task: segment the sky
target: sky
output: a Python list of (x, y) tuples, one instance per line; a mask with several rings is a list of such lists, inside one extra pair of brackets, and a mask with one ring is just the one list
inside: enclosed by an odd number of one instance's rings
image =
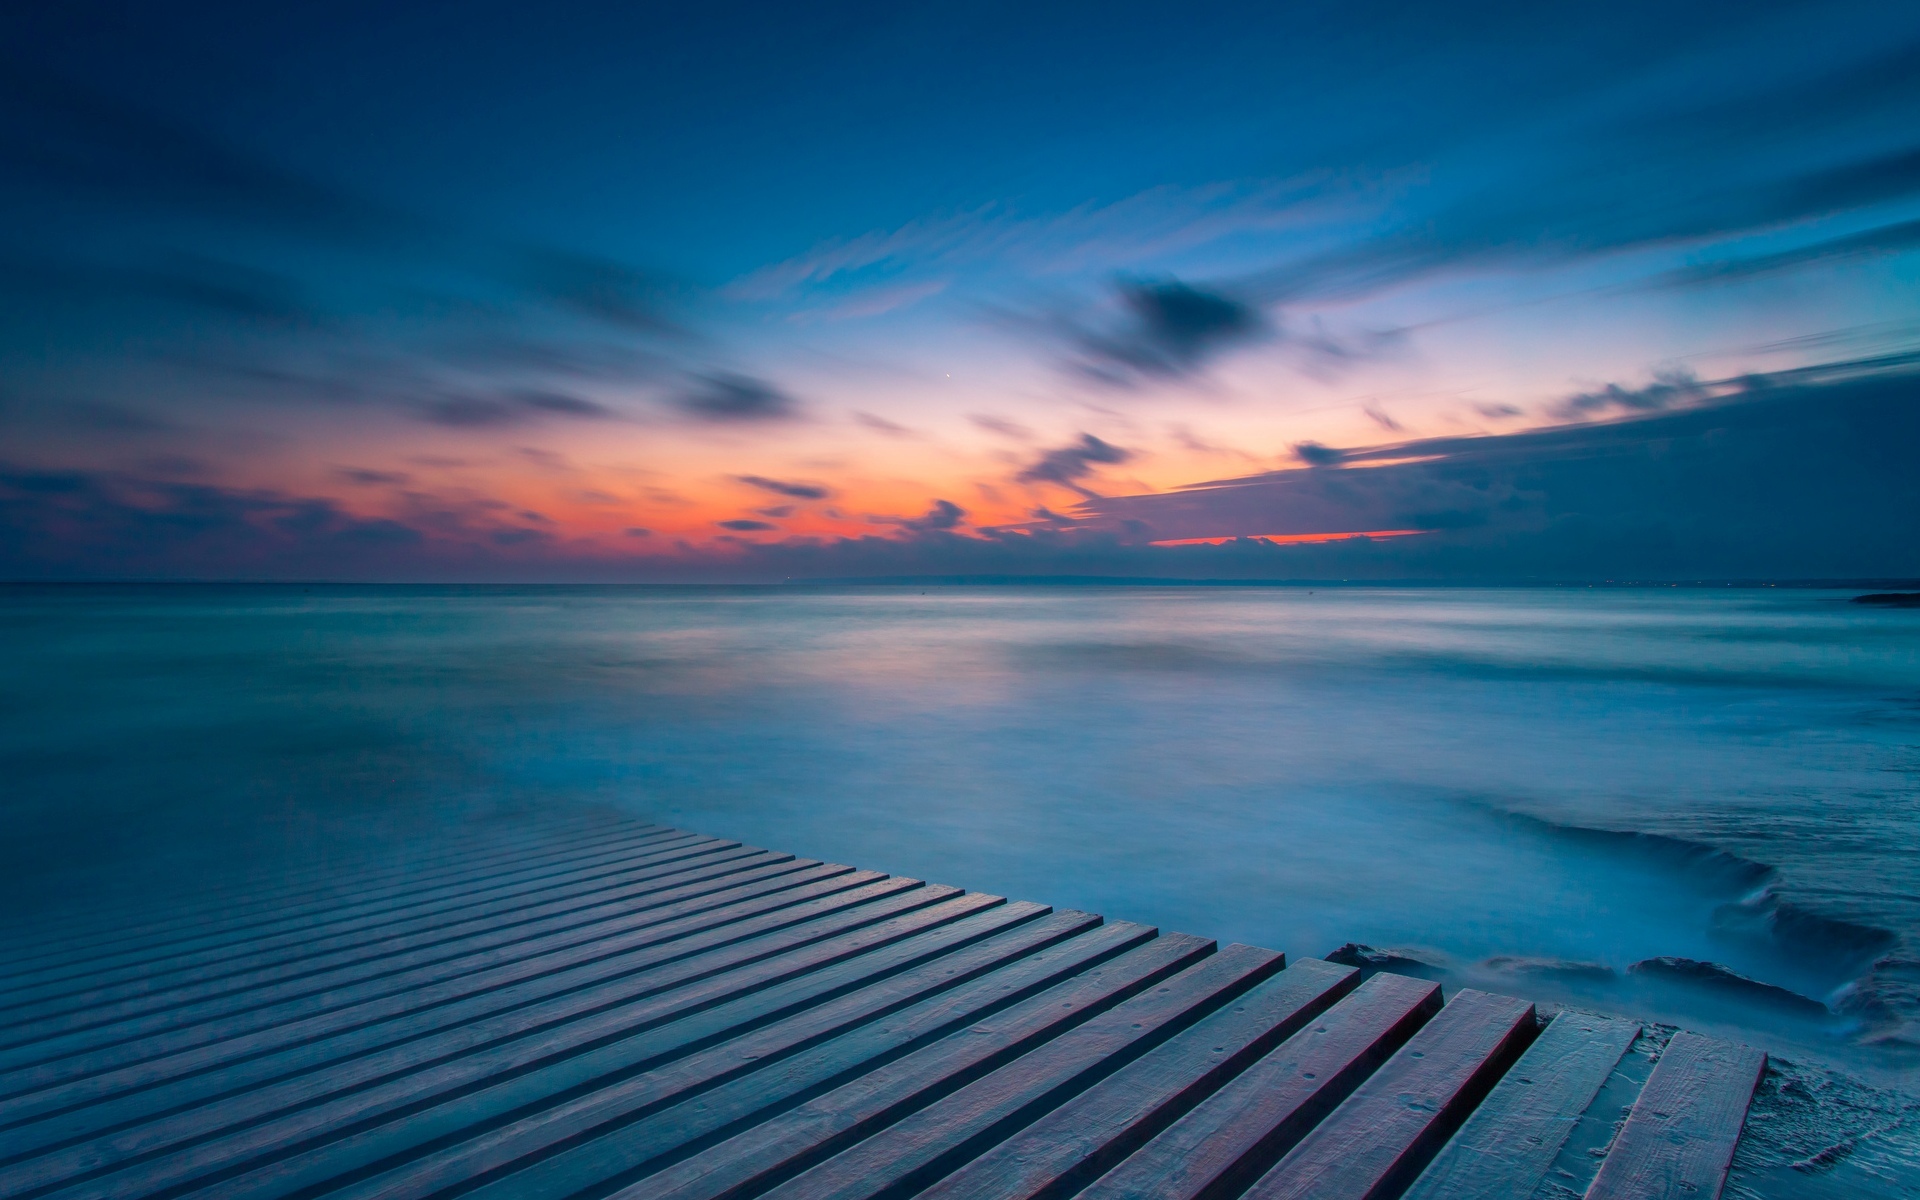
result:
[(361, 4), (16, 4), (0, 23), (0, 579), (738, 581), (943, 575), (1440, 579), (1920, 578), (1920, 7), (1879, 3), (1602, 4)]

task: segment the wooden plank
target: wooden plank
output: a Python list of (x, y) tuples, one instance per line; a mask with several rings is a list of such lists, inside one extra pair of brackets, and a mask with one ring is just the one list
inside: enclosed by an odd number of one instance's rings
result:
[(458, 936), (462, 930), (563, 913), (572, 905), (588, 907), (596, 896), (653, 884), (667, 888), (750, 868), (756, 863), (804, 862), (789, 855), (736, 845), (652, 863), (645, 857), (564, 880), (539, 894), (487, 897), (442, 905), (423, 905), (400, 916), (388, 915), (337, 926), (329, 932), (283, 936), (261, 944), (178, 958), (138, 976), (15, 1006), (7, 1015), (17, 1022), (119, 1002), (156, 1002), (191, 991), (209, 995), (249, 972), (278, 970), (289, 974), (355, 960), (355, 952), (370, 957), (403, 940), (426, 946), (433, 938)]
[[(68, 1103), (45, 1104), (37, 1093), (30, 1111), (52, 1113), (37, 1120), (20, 1120), (0, 1104), (8, 1141), (21, 1148), (49, 1146), (251, 1085), (255, 1089), (238, 1098), (245, 1120), (276, 1112), (275, 1103), (303, 1104), (412, 1064), (414, 1070), (452, 1054), (585, 1016), (605, 1022), (604, 1011), (768, 959), (955, 897), (958, 889), (925, 887), (915, 880), (878, 878), (871, 872), (858, 872), (811, 886), (824, 894), (792, 904), (786, 895), (755, 902), (771, 910), (742, 921), (736, 912), (705, 913), (642, 933), (626, 951), (485, 992), (339, 1029), (331, 1035), (297, 1039), (280, 1050), (206, 1062), (186, 1056), (168, 1077), (119, 1079), (125, 1094), (110, 1092), (68, 1112)], [(206, 1107), (170, 1120), (199, 1119), (202, 1133), (222, 1127)], [(150, 1126), (114, 1135), (115, 1144), (149, 1141), (156, 1131)]]
[(1294, 964), (940, 1180), (920, 1194), (928, 1200), (1028, 1200), (1073, 1195), (1323, 1012), (1358, 986), (1360, 971), (1308, 958)]
[(1681, 1031), (1668, 1043), (1586, 1194), (1587, 1200), (1718, 1200), (1748, 1109), (1766, 1065), (1766, 1054), (1753, 1048)]
[[(359, 868), (317, 867), (296, 877), (283, 874), (182, 893), (163, 918), (129, 922), (122, 899), (71, 922), (36, 921), (39, 932), (31, 941), (24, 941), (0, 969), (8, 973), (28, 969), (42, 959), (97, 955), (123, 944), (151, 945), (181, 930), (204, 931), (209, 924), (237, 921), (255, 913), (279, 911), (302, 904), (323, 903), (393, 885), (447, 877), (464, 878), (507, 864), (529, 862), (573, 848), (639, 837), (663, 837), (684, 832), (638, 822), (619, 822), (611, 825), (538, 829), (525, 833), (526, 844), (503, 845), (493, 836), (482, 836), (468, 850)], [(299, 885), (285, 891), (278, 885), (285, 879)]]
[[(659, 941), (662, 926), (676, 915), (677, 906), (504, 949), (466, 956), (453, 971), (440, 964), (326, 991), (216, 1020), (13, 1069), (0, 1076), (0, 1120), (8, 1119), (18, 1097), (71, 1082), (79, 1087), (196, 1053), (216, 1060), (322, 1034), (396, 1016)], [(806, 894), (802, 889), (781, 889), (745, 912), (788, 906)], [(732, 915), (733, 906), (714, 908), (704, 897), (686, 905), (695, 912)], [(714, 914), (708, 924), (725, 922)]]
[[(410, 937), (397, 937), (332, 954), (316, 953), (249, 972), (237, 972), (149, 994), (19, 1024), (19, 1041), (0, 1051), (0, 1069), (49, 1060), (99, 1044), (119, 1043), (180, 1027), (437, 964), (447, 964), (447, 976), (459, 973), (461, 961), (478, 951), (500, 952), (566, 933), (585, 933), (596, 927), (636, 927), (639, 920), (685, 902), (778, 878), (792, 882), (822, 871), (840, 875), (853, 869), (765, 851), (695, 870), (675, 870), (552, 904), (557, 911), (529, 917), (548, 907), (535, 904), (454, 925), (437, 925)], [(30, 1051), (23, 1033), (30, 1030), (39, 1034)]]
[(676, 830), (668, 835), (648, 834), (589, 842), (562, 852), (504, 860), (491, 870), (441, 872), (428, 879), (406, 878), (386, 886), (291, 906), (265, 906), (220, 920), (180, 920), (173, 935), (122, 934), (114, 945), (67, 945), (36, 964), (9, 970), (7, 986), (0, 993), (0, 1003), (8, 1003), (16, 986), (115, 965), (156, 960), (205, 945), (247, 940), (263, 929), (298, 921), (312, 921), (383, 906), (403, 908), (484, 884), (576, 869), (587, 861), (667, 849), (672, 846), (720, 841)]
[(675, 1006), (673, 1012), (646, 1020), (645, 1030), (473, 1091), (461, 1091), (428, 1109), (410, 1108), (403, 1117), (264, 1165), (244, 1175), (214, 1183), (200, 1192), (206, 1199), (281, 1196), (290, 1190), (323, 1189), (341, 1197), (353, 1193), (335, 1190), (373, 1164), (408, 1158), (442, 1139), (471, 1136), (558, 1099), (627, 1078), (886, 975), (900, 971), (1046, 913), (1044, 906), (966, 893), (931, 907), (810, 949), (777, 972), (742, 973), (738, 983), (716, 980), (706, 1001), (689, 1005), (677, 992), (660, 999)]
[(505, 1191), (513, 1195), (568, 1195), (609, 1175), (599, 1155), (552, 1152), (582, 1138), (614, 1130), (660, 1108), (919, 1000), (967, 981), (1098, 924), (1099, 917), (1073, 912), (1048, 916), (967, 946), (957, 946), (918, 968), (891, 975), (640, 1075), (619, 1081), (360, 1182), (337, 1194), (341, 1199), (417, 1200), (520, 1164), (538, 1164), (505, 1177)]
[[(681, 960), (618, 981), (633, 994), (597, 1002), (556, 1019), (554, 1010), (586, 993), (397, 1045), (381, 1054), (349, 1059), (320, 1072), (232, 1096), (215, 1081), (215, 1103), (64, 1149), (9, 1168), (8, 1186), (29, 1190), (110, 1168), (115, 1162), (138, 1156), (141, 1179), (191, 1178), (218, 1167), (294, 1151), (350, 1126), (363, 1125), (484, 1086), (550, 1068), (573, 1072), (619, 1056), (622, 1038), (634, 1046), (636, 1035), (743, 996), (766, 992), (769, 980), (793, 979), (996, 904), (997, 897), (967, 897), (952, 888), (922, 886), (912, 880), (886, 880), (868, 886), (869, 899), (848, 912)], [(528, 1013), (544, 1011), (548, 1019), (529, 1025)], [(154, 1153), (184, 1143), (172, 1153)]]
[(496, 876), (443, 886), (424, 896), (409, 895), (330, 906), (223, 935), (213, 935), (162, 948), (137, 947), (122, 954), (67, 965), (10, 991), (4, 999), (8, 1006), (85, 993), (96, 988), (218, 962), (229, 957), (292, 945), (341, 930), (414, 919), (472, 902), (538, 893), (571, 880), (612, 873), (648, 863), (668, 863), (739, 845), (689, 837), (663, 845), (648, 844), (641, 854), (615, 849), (560, 864), (547, 864), (536, 869), (503, 871)]
[(1327, 1118), (1310, 1132), (1245, 1194), (1249, 1200), (1365, 1200), (1398, 1195), (1533, 1037), (1536, 1025), (1533, 1006), (1517, 999), (1464, 989)]
[(616, 1200), (718, 1200), (752, 1196), (942, 1098), (1213, 954), (1213, 942), (1175, 933), (1158, 938), (992, 1016), (972, 1022), (928, 1046), (862, 1074), (772, 1118), (753, 1125), (618, 1192)]
[[(512, 906), (403, 934), (382, 932), (343, 937), (344, 949), (316, 943), (306, 955), (295, 951), (237, 958), (168, 987), (158, 980), (85, 994), (83, 1003), (55, 1002), (56, 1011), (35, 1017), (19, 1013), (0, 1053), (0, 1066), (47, 1059), (65, 1044), (83, 1048), (89, 1041), (55, 1042), (85, 1034), (98, 1045), (319, 990), (358, 979), (450, 959), (476, 949), (498, 947), (641, 912), (756, 881), (820, 868), (816, 862), (759, 850), (690, 869), (679, 863), (618, 877), (619, 883), (583, 885), (575, 896), (543, 905)], [(35, 1043), (39, 1058), (18, 1052), (26, 1043)]]
[(920, 1190), (1015, 1130), (1026, 1125), (1278, 971), (1285, 961), (1274, 952), (1236, 944), (879, 1132), (766, 1193), (769, 1197), (849, 1200), (886, 1194), (909, 1194)]
[[(648, 1175), (703, 1145), (887, 1064), (1085, 972), (1099, 977), (1098, 965), (1151, 941), (1157, 933), (1149, 927), (1120, 922), (1105, 924), (1029, 954), (974, 981), (932, 995), (782, 1059), (754, 1062), (752, 1069), (544, 1161), (470, 1193), (477, 1200), (548, 1191), (548, 1181), (564, 1182), (567, 1193), (589, 1187), (603, 1192)], [(1111, 1004), (1127, 997), (1123, 982), (1105, 983)], [(717, 1056), (742, 1045), (736, 1040), (704, 1053)], [(1059, 1020), (1063, 1004), (1050, 1007), (1048, 1019)]]
[(1550, 1170), (1563, 1144), (1640, 1031), (1638, 1022), (1563, 1011), (1520, 1058), (1406, 1193), (1406, 1200), (1467, 1200), (1489, 1196), (1530, 1196)]
[(1237, 1195), (1264, 1173), (1442, 1007), (1439, 984), (1402, 976), (1377, 973), (1306, 1028), (1298, 1032), (1081, 1192), (1081, 1200), (1132, 1200), (1150, 1195), (1158, 1200), (1210, 1200)]
[(641, 847), (639, 853), (616, 849), (561, 864), (548, 864), (537, 869), (505, 871), (494, 877), (433, 889), (431, 894), (331, 906), (316, 912), (258, 925), (229, 936), (211, 936), (168, 948), (137, 948), (124, 954), (66, 967), (56, 975), (8, 993), (8, 1006), (85, 993), (98, 988), (184, 970), (197, 970), (235, 956), (294, 946), (341, 931), (412, 921), (487, 900), (531, 896), (572, 881), (595, 878), (648, 865), (678, 862), (736, 847), (738, 843), (691, 838)]

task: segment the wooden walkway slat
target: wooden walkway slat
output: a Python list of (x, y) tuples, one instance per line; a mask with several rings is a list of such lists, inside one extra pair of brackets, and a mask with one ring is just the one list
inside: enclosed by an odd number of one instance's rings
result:
[(1636, 1022), (1562, 1012), (1509, 1071), (1406, 1194), (1406, 1200), (1467, 1200), (1490, 1196), (1530, 1196), (1546, 1176), (1563, 1144), (1642, 1028)]
[(1294, 964), (1079, 1095), (928, 1188), (922, 1195), (949, 1200), (1002, 1197), (1020, 1200), (1073, 1193), (1131, 1153), (1256, 1060), (1317, 1017), (1359, 985), (1359, 971), (1308, 958)]
[[(728, 986), (730, 974), (766, 961), (787, 962), (819, 943), (832, 944), (852, 931), (941, 903), (957, 895), (956, 889), (921, 886), (916, 880), (884, 879), (783, 907), (750, 920), (722, 924), (695, 938), (667, 938), (669, 931), (655, 930), (653, 938), (619, 955), (524, 981), (516, 986), (342, 1030), (332, 1037), (297, 1038), (278, 1053), (252, 1055), (231, 1063), (174, 1062), (174, 1073), (108, 1080), (96, 1087), (111, 1104), (111, 1125), (137, 1113), (166, 1112), (190, 1099), (223, 1094), (235, 1080), (277, 1079), (330, 1062), (342, 1062), (337, 1071), (358, 1075), (367, 1051), (391, 1044), (404, 1054), (418, 1049), (423, 1035), (451, 1025), (463, 1025), (477, 1013), (586, 982), (608, 979), (612, 986), (595, 995), (589, 1024), (550, 1034), (546, 1040), (583, 1034), (627, 1018), (636, 1002), (715, 979), (713, 987)], [(57, 1114), (48, 1125), (70, 1135), (78, 1121), (96, 1129), (106, 1127), (87, 1118), (103, 1106), (98, 1101), (69, 1115), (63, 1110), (76, 1106), (68, 1094), (49, 1098), (43, 1093), (25, 1099), (37, 1101), (35, 1111), (52, 1110)], [(245, 1093), (256, 1103), (254, 1118), (267, 1094), (257, 1090)], [(420, 1083), (417, 1073), (395, 1083)], [(202, 1066), (225, 1066), (223, 1071), (194, 1070)], [(9, 1139), (31, 1136), (17, 1131)]]
[(641, 848), (651, 853), (637, 856), (618, 848), (580, 855), (533, 870), (502, 871), (498, 876), (437, 887), (424, 897), (411, 893), (335, 907), (320, 907), (296, 919), (265, 921), (224, 935), (183, 939), (180, 943), (154, 951), (135, 949), (89, 963), (69, 963), (17, 977), (0, 999), (9, 1006), (91, 991), (98, 987), (217, 962), (234, 955), (288, 945), (296, 946), (326, 929), (374, 927), (383, 919), (396, 922), (444, 911), (469, 901), (534, 894), (596, 870), (626, 870), (644, 861), (660, 864), (681, 861), (740, 845), (709, 839), (680, 839), (669, 844), (649, 843)]
[[(751, 1071), (672, 1104), (525, 1172), (530, 1185), (564, 1174), (568, 1183), (617, 1186), (649, 1174), (756, 1118), (777, 1113), (945, 1037), (1077, 976), (1080, 982), (1103, 977), (1096, 965), (1147, 943), (1157, 936), (1152, 928), (1121, 922), (1101, 925), (1033, 952), (976, 980), (940, 992), (784, 1058), (755, 1066)], [(517, 1172), (473, 1194), (477, 1200), (493, 1193), (512, 1194), (523, 1174)], [(1049, 1007), (1056, 1019), (1067, 1004)], [(1125, 995), (1109, 990), (1116, 1002)], [(708, 1053), (725, 1053), (726, 1045)]]
[[(701, 914), (654, 929), (649, 940), (611, 956), (438, 1006), (424, 1013), (405, 1014), (242, 1060), (216, 1072), (195, 1072), (19, 1127), (7, 1135), (21, 1146), (53, 1147), (95, 1131), (119, 1127), (146, 1114), (175, 1113), (159, 1122), (116, 1133), (86, 1153), (149, 1153), (166, 1139), (202, 1138), (231, 1124), (248, 1123), (395, 1075), (404, 1076), (445, 1059), (588, 1017), (596, 1021), (543, 1035), (548, 1054), (568, 1036), (581, 1037), (621, 1015), (610, 1010), (819, 941), (836, 933), (936, 902), (950, 891), (920, 888), (917, 881), (879, 878), (870, 872), (856, 872), (810, 886), (797, 895), (783, 895), (716, 914)], [(184, 1106), (233, 1091), (239, 1085), (250, 1085), (233, 1098), (177, 1113)]]
[(1681, 1031), (1667, 1045), (1585, 1196), (1590, 1200), (1716, 1200), (1722, 1190), (1749, 1105), (1766, 1065), (1766, 1055), (1752, 1048)]
[(1536, 1031), (1533, 1006), (1523, 1001), (1464, 989), (1349, 1097), (1245, 1193), (1256, 1200), (1369, 1200), (1398, 1193), (1471, 1109)]
[[(1045, 909), (1030, 904), (1007, 905), (998, 898), (966, 894), (809, 949), (803, 962), (772, 964), (724, 988), (706, 987), (720, 996), (696, 996), (647, 1021), (644, 1031), (474, 1090), (463, 1091), (429, 1109), (410, 1109), (405, 1117), (304, 1152), (205, 1190), (207, 1196), (282, 1195), (290, 1184), (302, 1188), (355, 1174), (398, 1152), (422, 1150), (428, 1143), (457, 1134), (469, 1136), (510, 1120), (531, 1106), (553, 1103), (575, 1089), (609, 1085), (690, 1052), (771, 1021), (784, 1014), (1033, 917)], [(674, 1002), (678, 992), (661, 999)]]
[(862, 1075), (798, 1107), (752, 1127), (619, 1193), (620, 1200), (719, 1200), (757, 1194), (962, 1087), (1212, 954), (1213, 942), (1176, 934), (1162, 937), (914, 1053)]
[(349, 897), (321, 897), (295, 905), (278, 905), (267, 902), (233, 906), (214, 919), (168, 921), (166, 930), (156, 936), (127, 930), (106, 934), (98, 945), (76, 941), (53, 946), (30, 962), (14, 962), (5, 969), (10, 979), (31, 981), (76, 971), (96, 970), (130, 961), (148, 961), (210, 945), (259, 936), (260, 932), (320, 919), (347, 919), (363, 913), (430, 901), (437, 897), (504, 880), (535, 877), (597, 856), (627, 854), (635, 847), (666, 848), (721, 840), (683, 832), (653, 830), (610, 837), (599, 843), (584, 837), (576, 844), (527, 857), (507, 856), (475, 869), (450, 868), (423, 879), (406, 879), (350, 892)]
[(1081, 1193), (1086, 1200), (1126, 1200), (1143, 1195), (1172, 1200), (1235, 1195), (1260, 1176), (1442, 1007), (1439, 984), (1378, 973), (1315, 1021), (1295, 1034)]
[[(516, 1200), (525, 1195), (587, 1200), (897, 1200), (1236, 1200), (1438, 1200), (1532, 1194), (1639, 1029), (1633, 1022), (1563, 1012), (1543, 1032), (1525, 1001), (1464, 990), (1442, 1006), (1438, 984), (1305, 961), (1286, 967), (1281, 955), (813, 860), (660, 826), (598, 818), (457, 839), (434, 851), (296, 873), (273, 885), (237, 881), (154, 920), (118, 925), (110, 907), (50, 920), (0, 958), (0, 1200)], [(1717, 1196), (1765, 1059), (1757, 1050), (1676, 1034), (1600, 1167), (1589, 1198)]]
[(1284, 967), (1284, 958), (1273, 952), (1236, 944), (886, 1129), (767, 1193), (782, 1200), (854, 1200), (896, 1192), (913, 1193), (1135, 1058)]
[(583, 846), (603, 848), (620, 841), (690, 836), (683, 831), (648, 825), (585, 824), (503, 846), (497, 838), (477, 836), (449, 852), (359, 868), (349, 864), (288, 870), (273, 879), (243, 879), (174, 898), (165, 917), (142, 919), (126, 912), (123, 897), (101, 909), (64, 919), (50, 918), (38, 922), (32, 936), (18, 936), (0, 970), (8, 974), (28, 970), (44, 958), (98, 957), (121, 945), (157, 947), (183, 929), (196, 936), (243, 921), (262, 912), (281, 917), (300, 905), (342, 903), (345, 896), (359, 896), (396, 882), (412, 886), (449, 876), (470, 879), (499, 864), (527, 865), (553, 853)]
[(9, 1044), (20, 1039), (27, 1023), (64, 1016), (100, 1021), (162, 1009), (192, 1000), (246, 990), (266, 983), (301, 978), (353, 963), (374, 961), (410, 949), (428, 947), (489, 929), (508, 929), (669, 888), (679, 887), (756, 870), (769, 876), (814, 865), (811, 860), (740, 846), (659, 865), (622, 866), (617, 872), (568, 883), (531, 902), (520, 896), (458, 906), (439, 913), (292, 939), (286, 945), (246, 951), (200, 962), (171, 963), (132, 979), (19, 1005), (9, 1011)]
[(116, 1003), (94, 1004), (19, 1024), (7, 1035), (12, 1045), (0, 1053), (0, 1070), (147, 1035), (341, 988), (354, 983), (383, 979), (434, 966), (440, 978), (465, 973), (484, 951), (497, 955), (524, 947), (530, 954), (554, 947), (561, 936), (593, 940), (599, 928), (633, 929), (662, 909), (768, 879), (780, 880), (767, 890), (778, 890), (853, 869), (769, 855), (770, 864), (737, 863), (687, 883), (680, 874), (619, 888), (619, 895), (592, 907), (524, 922), (499, 920), (448, 938), (438, 930), (382, 948), (384, 953), (358, 955), (333, 963), (317, 956), (273, 969), (219, 977), (199, 985)]

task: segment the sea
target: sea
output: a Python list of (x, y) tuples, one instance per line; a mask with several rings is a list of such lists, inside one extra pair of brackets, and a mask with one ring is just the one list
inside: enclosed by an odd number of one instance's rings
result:
[(120, 904), (150, 914), (205, 883), (345, 859), (367, 842), (422, 844), (467, 825), (598, 808), (802, 854), (1304, 955), (1339, 957), (1557, 1004), (1637, 1016), (1748, 1042), (1775, 1054), (1773, 1157), (1737, 1163), (1734, 1195), (1892, 1195), (1920, 1174), (1920, 611), (1850, 604), (1854, 591), (1793, 587), (1113, 586), (1062, 584), (709, 587), (11, 586), (0, 589), (0, 929), (29, 930), (75, 907)]

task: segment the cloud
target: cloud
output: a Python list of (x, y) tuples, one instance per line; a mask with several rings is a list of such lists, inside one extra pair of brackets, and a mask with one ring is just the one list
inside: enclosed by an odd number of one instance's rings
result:
[(596, 402), (561, 393), (542, 391), (512, 391), (497, 395), (475, 394), (451, 394), (432, 397), (421, 402), (418, 407), (419, 416), (432, 423), (457, 428), (499, 427), (523, 423), (537, 416), (549, 414), (574, 418), (602, 419), (614, 416), (610, 409)]
[(771, 531), (779, 527), (764, 521), (749, 519), (733, 519), (715, 522), (719, 527), (738, 532)]
[(734, 477), (737, 481), (755, 488), (779, 495), (802, 500), (820, 500), (832, 496), (832, 490), (825, 485), (803, 482), (778, 480), (758, 475), (739, 475)]
[(386, 485), (402, 485), (410, 482), (411, 476), (405, 473), (363, 468), (338, 468), (335, 472), (336, 476), (349, 482), (367, 486)]
[(1093, 494), (1076, 482), (1093, 473), (1096, 466), (1128, 461), (1132, 456), (1131, 452), (1106, 442), (1091, 434), (1083, 433), (1078, 442), (1046, 452), (1016, 476), (1016, 481), (1026, 483), (1049, 482), (1064, 486), (1091, 498)]
[(744, 375), (723, 372), (698, 377), (693, 387), (673, 397), (672, 403), (686, 413), (700, 420), (718, 423), (738, 422), (742, 423), (784, 420), (797, 416), (797, 401), (770, 384)]
[(1271, 330), (1260, 310), (1219, 290), (1206, 290), (1175, 280), (1152, 282), (1122, 280), (1115, 287), (1123, 312), (1122, 319), (1109, 330), (1080, 332), (1076, 338), (1088, 372), (1109, 382), (1126, 383), (1142, 377), (1176, 377), (1197, 372), (1227, 348), (1259, 339)]
[(1030, 429), (1016, 422), (988, 414), (969, 414), (968, 419), (971, 424), (983, 430), (1021, 441), (1029, 440), (1034, 436)]
[(1311, 467), (1328, 467), (1340, 465), (1346, 458), (1343, 451), (1312, 441), (1303, 441), (1295, 444), (1290, 448), (1295, 458)]
[(902, 528), (918, 533), (942, 532), (956, 529), (966, 517), (966, 511), (952, 502), (942, 499), (936, 499), (926, 514), (918, 518), (896, 520)]
[(1920, 445), (1920, 374), (1911, 356), (1779, 373), (1771, 377), (1597, 390), (1584, 397), (1654, 395), (1625, 405), (1628, 416), (1508, 434), (1429, 439), (1345, 452), (1346, 470), (1296, 469), (1212, 482), (1158, 495), (1088, 499), (1079, 519), (1118, 533), (1125, 521), (1141, 521), (1162, 539), (1425, 530), (1428, 534), (1377, 544), (1286, 547), (1288, 568), (1309, 577), (1468, 578), (1830, 578), (1920, 575), (1920, 472), (1913, 469), (1912, 448)]
[(912, 429), (867, 412), (854, 412), (853, 419), (859, 424), (890, 437), (907, 438), (919, 436)]
[(1611, 412), (1641, 413), (1654, 412), (1705, 399), (1709, 393), (1691, 372), (1684, 369), (1669, 369), (1656, 372), (1654, 382), (1639, 388), (1624, 388), (1617, 384), (1610, 384), (1599, 390), (1571, 395), (1554, 406), (1551, 411), (1564, 418), (1599, 415)]

